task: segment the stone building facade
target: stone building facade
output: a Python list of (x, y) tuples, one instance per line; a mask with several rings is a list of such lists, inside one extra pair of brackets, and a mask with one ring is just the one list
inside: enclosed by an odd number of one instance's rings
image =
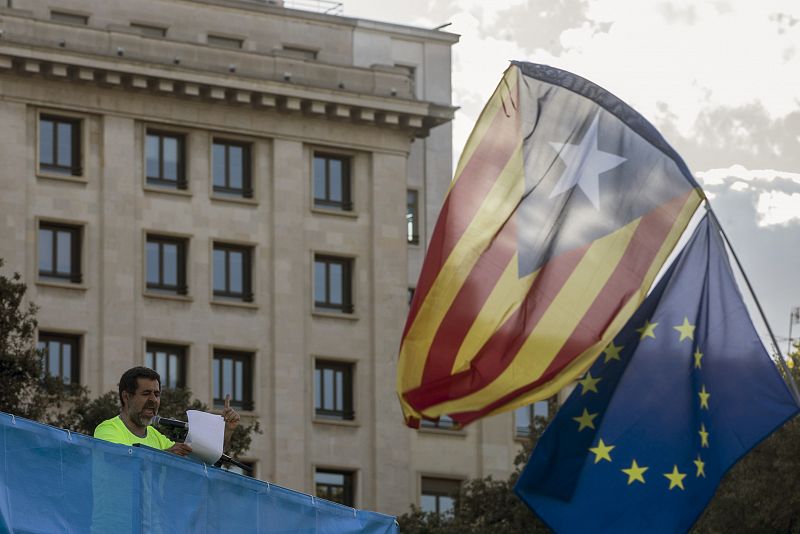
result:
[(0, 257), (29, 283), (29, 298), (39, 306), (40, 342), (48, 348), (48, 371), (87, 386), (96, 394), (115, 389), (121, 372), (134, 365), (150, 365), (161, 371), (165, 386), (187, 385), (198, 399), (217, 407), (228, 392), (245, 418), (258, 418), (266, 431), (255, 438), (248, 457), (260, 479), (386, 513), (403, 513), (411, 503), (442, 511), (451, 505), (448, 494), (459, 480), (477, 476), (507, 476), (519, 444), (512, 416), (496, 416), (462, 431), (432, 426), (415, 431), (404, 427), (394, 390), (396, 357), (410, 294), (452, 172), (450, 56), (458, 37), (450, 33), (286, 8), (279, 2), (235, 0), (5, 0), (0, 8)]

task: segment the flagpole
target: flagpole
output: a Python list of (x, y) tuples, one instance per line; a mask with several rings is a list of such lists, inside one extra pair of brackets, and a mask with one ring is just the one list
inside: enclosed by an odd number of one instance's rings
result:
[(727, 235), (718, 220), (715, 213), (706, 198), (705, 203), (705, 207), (710, 217), (710, 219), (723, 237), (731, 254), (734, 259), (739, 270), (757, 307), (761, 317), (766, 327), (773, 344), (774, 348), (777, 352), (779, 365), (788, 379), (789, 386), (796, 403), (800, 406), (800, 394), (796, 383), (784, 359), (780, 353), (779, 345), (758, 299), (738, 257)]

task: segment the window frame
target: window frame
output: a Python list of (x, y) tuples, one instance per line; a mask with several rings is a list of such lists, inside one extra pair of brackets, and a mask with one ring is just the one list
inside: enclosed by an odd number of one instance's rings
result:
[[(62, 345), (69, 344), (72, 348), (72, 353), (70, 365), (70, 381), (64, 384), (80, 384), (80, 371), (82, 340), (82, 335), (44, 330), (39, 330), (37, 337), (37, 349), (42, 351), (42, 376), (49, 375), (49, 355), (48, 351), (50, 342), (56, 341)], [(57, 377), (63, 379), (63, 349), (60, 349), (61, 352), (59, 360), (59, 373)], [(46, 347), (39, 347), (44, 343)]]
[[(315, 253), (313, 257), (312, 289), (314, 302), (314, 312), (335, 313), (345, 315), (350, 315), (354, 314), (353, 278), (355, 269), (355, 259), (351, 257), (331, 255), (332, 254)], [(330, 265), (333, 264), (342, 265), (342, 278), (341, 282), (342, 290), (342, 303), (339, 304), (331, 302), (330, 289), (331, 284)], [(325, 301), (316, 301), (317, 286), (316, 288), (316, 271), (318, 262), (325, 264)]]
[(50, 20), (54, 22), (79, 26), (87, 26), (90, 18), (91, 17), (87, 14), (76, 12), (60, 10), (54, 10), (50, 9)]
[[(42, 281), (81, 284), (83, 280), (82, 268), (83, 226), (46, 220), (39, 220), (37, 232), (37, 280)], [(58, 255), (58, 232), (67, 232), (71, 234), (70, 253), (70, 273), (62, 274), (57, 271)], [(42, 259), (40, 252), (43, 229), (53, 233), (51, 254), (52, 260), (52, 267), (57, 267), (54, 271), (41, 271)]]
[[(188, 280), (188, 260), (189, 238), (150, 232), (145, 232), (144, 273), (145, 291), (150, 294), (161, 295), (174, 295), (185, 296), (189, 295)], [(163, 283), (164, 277), (164, 257), (163, 248), (165, 244), (177, 244), (176, 284), (174, 286)], [(148, 245), (152, 242), (159, 245), (158, 261), (159, 269), (158, 275), (159, 283), (149, 283), (148, 270), (149, 265), (148, 256)]]
[[(252, 199), (254, 197), (253, 176), (253, 143), (245, 141), (216, 136), (211, 138), (211, 179), (212, 193), (225, 199), (236, 198)], [(230, 186), (230, 157), (229, 155), (231, 147), (238, 147), (242, 149), (242, 188), (237, 188)], [(224, 170), (225, 174), (224, 178), (225, 186), (218, 186), (216, 183), (214, 155), (214, 150), (216, 145), (220, 145), (224, 147)]]
[(131, 21), (129, 24), (129, 28), (134, 31), (143, 36), (148, 37), (165, 38), (167, 33), (168, 28), (166, 27), (153, 24)]
[[(547, 399), (536, 401), (516, 409), (512, 413), (513, 434), (514, 438), (520, 440), (537, 439), (541, 436), (541, 431), (537, 431), (536, 426), (537, 422), (544, 426), (554, 416), (557, 409), (557, 396), (552, 396)], [(517, 422), (517, 415), (519, 411), (525, 409), (529, 409), (528, 427), (519, 426)], [(547, 416), (537, 415), (535, 407), (537, 403), (547, 403)]]
[[(254, 302), (253, 281), (254, 266), (253, 263), (255, 248), (251, 245), (246, 245), (214, 240), (212, 243), (212, 299), (240, 301), (250, 303)], [(241, 293), (234, 292), (230, 290), (230, 252), (241, 252), (243, 256), (242, 289)], [(225, 252), (225, 281), (226, 289), (218, 291), (214, 284), (216, 274), (214, 271), (214, 256), (218, 249)]]
[(240, 37), (236, 37), (225, 35), (210, 33), (206, 35), (206, 45), (214, 47), (235, 50), (244, 50), (245, 39)]
[[(167, 361), (167, 368), (164, 373), (157, 369), (156, 352), (166, 352), (168, 361), (171, 355), (176, 355), (178, 363), (178, 370), (175, 388), (185, 388), (187, 384), (186, 378), (187, 376), (187, 360), (188, 346), (174, 343), (146, 340), (145, 345), (144, 362), (144, 366), (157, 371), (161, 377), (161, 389), (170, 388), (170, 381), (169, 364)], [(148, 354), (153, 353), (153, 365), (148, 365)]]
[[(354, 401), (355, 395), (354, 386), (355, 364), (351, 362), (332, 360), (321, 358), (316, 358), (314, 364), (313, 390), (314, 400), (314, 418), (326, 421), (355, 421)], [(333, 398), (334, 408), (325, 408), (325, 388), (324, 373), (325, 369), (334, 372), (333, 386), (334, 386)], [(337, 383), (336, 376), (337, 372), (342, 374), (342, 406), (337, 409)], [(317, 380), (319, 372), (319, 398), (317, 394)]]
[[(62, 177), (83, 177), (84, 173), (83, 164), (83, 119), (78, 117), (60, 114), (47, 111), (39, 111), (37, 119), (37, 165), (40, 173)], [(59, 146), (58, 125), (65, 124), (71, 128), (71, 145), (69, 149), (72, 160), (71, 165), (60, 165), (58, 161)], [(53, 124), (51, 144), (52, 150), (51, 156), (53, 163), (47, 163), (43, 162), (42, 141), (43, 131), (42, 124), (45, 120)]]
[[(224, 404), (224, 396), (215, 397), (215, 385), (221, 396), (224, 389), (224, 367), (221, 361), (228, 359), (234, 362), (242, 362), (242, 400), (235, 400), (236, 387), (234, 375), (233, 382), (234, 394), (231, 395), (230, 405), (243, 411), (253, 411), (255, 403), (254, 394), (254, 388), (255, 352), (237, 349), (229, 349), (215, 346), (212, 351), (211, 367), (211, 392), (212, 404), (214, 408), (222, 408)], [(219, 360), (219, 374), (215, 376), (215, 369)], [(232, 373), (236, 373), (234, 364)]]
[[(186, 169), (187, 165), (186, 156), (187, 135), (184, 133), (156, 128), (146, 126), (144, 136), (144, 167), (145, 181), (147, 186), (168, 190), (188, 191), (188, 181), (186, 175)], [(176, 140), (177, 144), (177, 152), (176, 179), (164, 178), (164, 138), (172, 138)], [(153, 136), (158, 138), (158, 168), (159, 176), (150, 176), (148, 166), (148, 137)]]
[[(453, 499), (453, 504), (452, 513), (455, 514), (455, 504), (456, 498), (460, 491), (464, 480), (437, 476), (433, 476), (421, 475), (420, 480), (419, 504), (422, 511), (422, 500), (423, 496), (432, 496), (435, 500), (435, 509), (431, 512), (440, 516), (448, 514), (446, 512), (442, 512), (440, 508), (441, 502), (441, 498), (446, 497)], [(454, 486), (458, 486), (455, 492), (448, 492), (443, 489), (438, 489), (434, 486), (443, 486), (451, 483)], [(429, 485), (426, 492), (426, 481)], [(431, 484), (434, 488), (430, 488)]]
[[(353, 188), (353, 156), (351, 155), (321, 150), (313, 150), (311, 161), (312, 202), (314, 208), (335, 212), (349, 213), (354, 211)], [(342, 163), (342, 176), (341, 181), (342, 201), (330, 200), (330, 163), (333, 159)], [(324, 196), (318, 196), (316, 186), (316, 159), (321, 159), (325, 160)]]
[(446, 430), (449, 431), (460, 431), (461, 429), (455, 421), (447, 415), (442, 415), (437, 420), (421, 419), (420, 424), (420, 429)]
[[(319, 498), (351, 507), (355, 507), (356, 471), (336, 468), (316, 467), (314, 470), (314, 494)], [(342, 486), (317, 482), (317, 474), (342, 475), (344, 481)], [(319, 486), (323, 486), (327, 488), (343, 488), (343, 497), (342, 501), (335, 500), (331, 498), (330, 491), (326, 491), (324, 495), (320, 495)]]

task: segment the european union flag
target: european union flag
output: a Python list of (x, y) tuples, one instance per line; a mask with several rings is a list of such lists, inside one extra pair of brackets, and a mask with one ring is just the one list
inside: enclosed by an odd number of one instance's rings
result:
[(724, 473), (748, 451), (799, 411), (798, 406), (756, 333), (734, 279), (717, 223), (704, 217), (686, 247), (636, 313), (585, 375), (541, 438), (514, 490), (553, 530), (567, 532), (678, 532), (688, 530), (708, 503)]

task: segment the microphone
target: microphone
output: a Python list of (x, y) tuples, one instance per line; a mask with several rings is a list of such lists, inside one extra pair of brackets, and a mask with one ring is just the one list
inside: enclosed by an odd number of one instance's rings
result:
[(157, 415), (152, 418), (152, 424), (165, 426), (174, 428), (183, 429), (189, 429), (189, 425), (188, 422), (173, 419), (165, 418)]

